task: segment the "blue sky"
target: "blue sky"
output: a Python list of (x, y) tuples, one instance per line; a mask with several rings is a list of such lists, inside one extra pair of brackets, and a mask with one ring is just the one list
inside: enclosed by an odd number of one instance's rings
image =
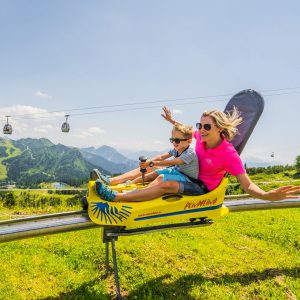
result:
[[(70, 146), (83, 147), (109, 145), (119, 149), (148, 150), (166, 150), (169, 146), (170, 126), (160, 117), (161, 107), (164, 103), (173, 108), (177, 120), (194, 125), (204, 110), (215, 108), (223, 110), (230, 96), (246, 88), (251, 88), (263, 93), (266, 102), (264, 113), (242, 155), (243, 160), (258, 159), (271, 162), (276, 161), (292, 164), (300, 153), (300, 136), (297, 121), (300, 109), (300, 58), (299, 20), (300, 6), (299, 1), (175, 1), (80, 1), (52, 0), (46, 1), (30, 0), (24, 1), (0, 0), (0, 122), (5, 125), (5, 115), (11, 115), (10, 121), (14, 129), (12, 139), (30, 137), (35, 138), (46, 137), (55, 143), (60, 143)], [(70, 114), (71, 131), (67, 134), (59, 132), (65, 114)], [(272, 93), (281, 95), (271, 96), (267, 90), (298, 87), (299, 88)], [(130, 103), (145, 103), (133, 106), (117, 106), (101, 109), (95, 107), (130, 104)], [(195, 100), (167, 101), (182, 98), (204, 97)], [(141, 109), (131, 109), (149, 106), (153, 108)], [(269, 157), (273, 151), (276, 157)], [(215, 95), (228, 95), (210, 98)], [(160, 101), (155, 103), (143, 102)]]

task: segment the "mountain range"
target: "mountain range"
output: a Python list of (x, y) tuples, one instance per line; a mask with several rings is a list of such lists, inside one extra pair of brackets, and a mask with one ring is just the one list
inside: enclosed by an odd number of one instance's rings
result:
[(135, 168), (138, 166), (138, 160), (133, 160), (129, 159), (120, 153), (115, 149), (109, 146), (104, 145), (98, 148), (91, 147), (85, 148), (80, 149), (80, 151), (84, 159), (85, 159), (92, 164), (100, 166), (107, 171), (112, 174), (120, 174)]
[[(71, 185), (79, 185), (88, 181), (90, 171), (94, 168), (99, 169), (103, 174), (112, 175), (120, 174), (138, 167), (138, 157), (142, 155), (152, 157), (161, 152), (150, 152), (144, 151), (126, 152), (126, 156), (122, 154), (117, 150), (109, 146), (105, 145), (98, 148), (93, 147), (83, 148), (68, 147), (61, 144), (55, 144), (46, 138), (36, 139), (29, 138), (17, 140), (12, 140), (5, 138), (0, 138), (0, 182), (14, 181), (19, 186), (33, 186), (43, 182), (64, 182)], [(262, 161), (258, 161), (253, 158), (245, 161), (248, 167), (266, 166), (271, 164)], [(280, 166), (280, 161), (275, 163)]]
[[(56, 182), (54, 181), (64, 182), (71, 185), (78, 185), (88, 180), (90, 171), (94, 168), (98, 168), (104, 174), (110, 175), (123, 173), (132, 169), (138, 167), (138, 156), (136, 160), (128, 158), (115, 149), (105, 145), (98, 148), (90, 147), (81, 149), (72, 147), (68, 147), (61, 144), (56, 145), (46, 138), (36, 139), (29, 138), (17, 140), (12, 140), (5, 138), (0, 138), (0, 181), (12, 181), (16, 182), (18, 186), (32, 186), (44, 182)], [(143, 152), (146, 154), (154, 154)]]

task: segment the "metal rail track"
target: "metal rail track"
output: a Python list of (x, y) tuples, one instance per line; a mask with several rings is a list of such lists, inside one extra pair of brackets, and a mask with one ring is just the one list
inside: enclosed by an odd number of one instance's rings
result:
[[(94, 228), (100, 228), (100, 226), (91, 222), (86, 211), (83, 210), (79, 211), (75, 211), (51, 214), (16, 219), (0, 221), (0, 243), (29, 238), (34, 237), (47, 235)], [(300, 198), (297, 199), (272, 202), (253, 199), (225, 200), (224, 204), (228, 207), (230, 212), (235, 212), (250, 211), (271, 209), (294, 208), (300, 208)], [(139, 234), (139, 230), (129, 229), (124, 232), (124, 235)], [(171, 223), (166, 229), (172, 229), (172, 227), (177, 228), (174, 223), (174, 227)], [(154, 226), (152, 231), (156, 231), (157, 226)]]

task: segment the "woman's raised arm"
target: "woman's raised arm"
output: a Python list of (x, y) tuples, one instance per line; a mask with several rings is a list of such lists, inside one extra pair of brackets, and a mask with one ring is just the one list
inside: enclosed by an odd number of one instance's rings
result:
[(174, 125), (183, 125), (183, 124), (175, 120), (174, 119), (172, 115), (171, 111), (168, 107), (164, 106), (163, 107), (163, 114), (160, 115), (167, 121)]

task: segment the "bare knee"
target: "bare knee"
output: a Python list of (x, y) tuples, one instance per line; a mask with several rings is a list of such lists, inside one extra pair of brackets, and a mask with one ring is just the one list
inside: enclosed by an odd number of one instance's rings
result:
[(155, 181), (158, 183), (164, 182), (163, 181), (164, 177), (165, 176), (161, 174), (160, 176), (159, 174)]
[(179, 182), (175, 181), (160, 181), (158, 184), (160, 189), (165, 193), (177, 193), (179, 190)]

